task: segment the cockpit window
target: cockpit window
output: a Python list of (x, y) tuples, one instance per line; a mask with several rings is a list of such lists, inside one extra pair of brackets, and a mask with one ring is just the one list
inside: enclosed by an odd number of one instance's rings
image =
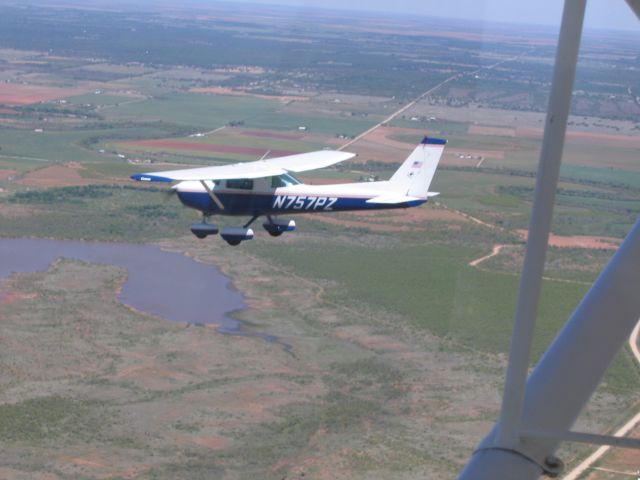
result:
[(229, 188), (236, 189), (253, 190), (253, 179), (228, 179), (226, 182), (226, 187)]
[(286, 187), (288, 186), (297, 185), (301, 183), (299, 180), (292, 175), (288, 174), (283, 174), (278, 176), (273, 176), (271, 184), (272, 188)]

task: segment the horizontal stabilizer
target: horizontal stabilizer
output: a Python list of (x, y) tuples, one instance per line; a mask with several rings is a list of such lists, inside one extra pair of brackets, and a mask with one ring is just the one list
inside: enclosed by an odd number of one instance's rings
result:
[(280, 175), (290, 172), (300, 172), (322, 168), (353, 158), (355, 154), (344, 152), (328, 150), (318, 151), (250, 162), (245, 162), (227, 165), (145, 173), (133, 175), (131, 178), (138, 181), (157, 182), (190, 181), (220, 180), (244, 178), (260, 178)]
[(426, 199), (412, 196), (400, 195), (382, 195), (377, 197), (372, 198), (366, 201), (366, 203), (375, 204), (383, 204), (387, 205), (400, 204), (416, 201), (423, 201)]

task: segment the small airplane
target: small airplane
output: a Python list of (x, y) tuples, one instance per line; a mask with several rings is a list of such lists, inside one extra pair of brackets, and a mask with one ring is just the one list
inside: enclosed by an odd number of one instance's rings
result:
[[(136, 174), (130, 177), (135, 180), (146, 182), (179, 182), (171, 188), (183, 204), (202, 212), (202, 222), (191, 224), (191, 231), (198, 238), (219, 234), (229, 245), (236, 245), (255, 236), (250, 226), (258, 217), (266, 217), (263, 227), (273, 237), (295, 230), (295, 221), (277, 216), (281, 214), (308, 213), (405, 208), (421, 205), (439, 193), (428, 191), (447, 140), (425, 137), (388, 181), (383, 181), (322, 185), (304, 184), (292, 174), (326, 167), (356, 157), (353, 153), (329, 150), (324, 150), (281, 157), (228, 165)], [(207, 219), (213, 215), (250, 216), (250, 220), (241, 227), (226, 227), (221, 230), (214, 224), (208, 223)]]

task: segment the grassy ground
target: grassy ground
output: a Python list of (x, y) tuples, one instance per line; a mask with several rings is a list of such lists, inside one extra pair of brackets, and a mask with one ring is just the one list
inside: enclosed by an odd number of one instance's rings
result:
[[(131, 474), (152, 478), (280, 478), (304, 473), (307, 478), (442, 478), (454, 476), (496, 417), (516, 294), (518, 254), (496, 257), (479, 269), (468, 266), (469, 261), (489, 252), (495, 243), (519, 243), (510, 230), (526, 226), (533, 178), (506, 172), (441, 169), (434, 184), (443, 204), (505, 227), (507, 231), (476, 226), (462, 220), (399, 220), (414, 231), (376, 232), (365, 225), (352, 227), (353, 215), (338, 216), (339, 226), (303, 219), (300, 233), (277, 240), (261, 234), (255, 242), (232, 250), (216, 241), (197, 242), (181, 237), (198, 214), (180, 207), (175, 199), (163, 204), (161, 191), (113, 186), (27, 189), (8, 182), (0, 200), (2, 235), (137, 241), (162, 238), (165, 246), (222, 266), (254, 307), (238, 314), (252, 330), (276, 334), (293, 347), (294, 358), (275, 345), (256, 338), (224, 337), (202, 329), (187, 330), (126, 311), (112, 299), (124, 273), (113, 269), (64, 262), (47, 273), (15, 277), (9, 289), (22, 299), (2, 307), (3, 320), (8, 319), (1, 394), (0, 433), (7, 447), (9, 478), (23, 472), (51, 472), (59, 477), (116, 478)], [(636, 200), (615, 169), (607, 178), (594, 169), (574, 167), (558, 199), (557, 222), (559, 232), (621, 235), (630, 222)], [(548, 276), (570, 281), (546, 281), (535, 343), (536, 359), (582, 296), (607, 254), (594, 251), (551, 251)], [(640, 373), (625, 350), (615, 362), (579, 427), (600, 432), (615, 418), (623, 417), (635, 402)], [(59, 150), (48, 155), (45, 143), (31, 143), (14, 132), (4, 137), (14, 152), (61, 162), (79, 158), (90, 135), (105, 138), (105, 131), (47, 132)], [(149, 168), (91, 153), (80, 175), (102, 181)], [(6, 165), (24, 171), (44, 162), (5, 158)], [(108, 134), (136, 136), (163, 132), (116, 129)], [(356, 176), (331, 171), (318, 174), (347, 179)], [(581, 450), (567, 450), (562, 456), (571, 459)]]
[(16, 194), (0, 201), (0, 215), (3, 220), (2, 235), (10, 237), (35, 236), (42, 236), (58, 238), (79, 238), (89, 240), (113, 240), (142, 241), (149, 238), (150, 231), (163, 238), (181, 234), (175, 227), (180, 226), (186, 227), (199, 217), (173, 201), (169, 203), (161, 189), (148, 189), (132, 186), (89, 186), (87, 187), (65, 187), (43, 191), (33, 190)]
[[(293, 357), (278, 344), (253, 337), (225, 337), (205, 328), (189, 328), (140, 315), (121, 306), (114, 297), (127, 273), (116, 268), (65, 261), (57, 263), (48, 272), (14, 276), (5, 288), (10, 300), (0, 307), (3, 320), (0, 428), (8, 479), (22, 472), (53, 474), (57, 478), (117, 478), (133, 475), (148, 478), (278, 478), (303, 475), (308, 478), (446, 478), (456, 474), (478, 437), (495, 420), (504, 365), (505, 334), (493, 339), (482, 330), (497, 332), (510, 307), (507, 298), (514, 285), (513, 276), (471, 269), (465, 263), (481, 250), (419, 242), (416, 236), (350, 235), (332, 229), (288, 239), (261, 238), (251, 248), (231, 249), (216, 242), (183, 238), (163, 242), (163, 248), (184, 251), (199, 260), (219, 264), (245, 295), (252, 309), (237, 313), (251, 331), (274, 333), (292, 347)], [(623, 357), (618, 385), (610, 374), (587, 414), (587, 428), (599, 429), (635, 401), (638, 369)], [(507, 278), (512, 285), (498, 284), (503, 290), (483, 285), (497, 277)], [(552, 283), (563, 295), (572, 295), (572, 284)], [(498, 295), (492, 302), (478, 303), (482, 295)]]
[(248, 97), (236, 97), (182, 93), (174, 93), (140, 102), (123, 105), (108, 111), (108, 118), (116, 120), (132, 120), (139, 121), (143, 119), (153, 121), (171, 119), (170, 122), (210, 130), (227, 124), (232, 121), (242, 121), (262, 113), (273, 112), (278, 108), (280, 102)]
[[(249, 333), (262, 332), (277, 335), (293, 352), (259, 337), (223, 336), (207, 328), (186, 328), (132, 312), (118, 303), (115, 296), (127, 274), (115, 268), (62, 261), (43, 273), (13, 276), (2, 288), (9, 294), (0, 307), (3, 324), (0, 353), (0, 440), (3, 444), (2, 478), (350, 478), (449, 478), (455, 475), (497, 416), (523, 247), (513, 230), (527, 227), (538, 140), (468, 133), (469, 122), (440, 119), (422, 124), (415, 134), (397, 134), (390, 139), (414, 145), (426, 130), (450, 139), (448, 149), (503, 151), (473, 169), (444, 161), (433, 186), (442, 204), (505, 229), (478, 226), (455, 214), (432, 220), (420, 210), (416, 217), (386, 212), (373, 219), (350, 214), (334, 216), (331, 224), (303, 217), (297, 234), (273, 240), (256, 226), (257, 240), (233, 250), (214, 238), (201, 242), (183, 236), (198, 214), (181, 207), (174, 198), (164, 203), (161, 189), (123, 188), (129, 174), (167, 166), (130, 164), (110, 150), (127, 153), (127, 140), (179, 137), (241, 121), (240, 128), (297, 132), (300, 125), (308, 127), (304, 140), (253, 138), (223, 132), (188, 141), (298, 150), (318, 149), (341, 135), (355, 136), (387, 116), (397, 101), (380, 103), (328, 99), (286, 103), (276, 99), (187, 93), (185, 85), (195, 85), (201, 71), (184, 83), (178, 70), (174, 83), (159, 86), (160, 77), (145, 76), (112, 83), (113, 89), (138, 88), (147, 99), (91, 94), (69, 98), (69, 106), (40, 104), (0, 129), (0, 168), (25, 172), (54, 163), (81, 162), (80, 177), (105, 184), (97, 186), (37, 188), (0, 181), (0, 235), (145, 242), (150, 240), (223, 268), (252, 307), (237, 313)], [(580, 146), (569, 141), (553, 229), (555, 233), (623, 236), (637, 215), (639, 177), (636, 151), (624, 146)], [(550, 250), (544, 290), (535, 342), (535, 358), (539, 357), (610, 254), (596, 250)], [(628, 413), (637, 401), (639, 370), (627, 352), (622, 350), (581, 421), (580, 429), (599, 432)], [(164, 162), (209, 163), (249, 159), (241, 155), (162, 153), (136, 150), (135, 154)], [(309, 179), (356, 180), (361, 172), (311, 171)], [(495, 244), (516, 244), (476, 269), (468, 262), (489, 252)], [(387, 178), (391, 169), (378, 165), (372, 172)], [(399, 119), (393, 124), (414, 129), (416, 122)], [(562, 457), (571, 460), (579, 450), (567, 450)]]
[[(256, 307), (269, 298), (276, 310), (258, 308), (241, 314), (251, 319), (257, 329), (281, 333), (293, 346), (294, 357), (284, 352), (280, 345), (249, 337), (224, 337), (206, 329), (188, 328), (135, 314), (118, 304), (114, 296), (125, 275), (116, 268), (63, 261), (47, 272), (13, 277), (9, 290), (21, 296), (2, 306), (3, 334), (0, 433), (4, 446), (3, 467), (12, 477), (20, 472), (47, 473), (57, 478), (117, 478), (136, 475), (146, 478), (278, 478), (290, 474), (298, 475), (367, 478), (373, 475), (436, 478), (459, 467), (459, 458), (448, 447), (471, 446), (466, 438), (450, 438), (447, 431), (453, 423), (485, 422), (485, 415), (466, 414), (467, 403), (447, 405), (447, 419), (438, 420), (434, 413), (445, 405), (442, 395), (451, 379), (485, 390), (489, 374), (470, 375), (460, 368), (465, 360), (439, 362), (439, 368), (451, 369), (450, 376), (438, 379), (434, 371), (426, 374), (400, 358), (404, 355), (440, 356), (437, 340), (427, 336), (412, 342), (402, 329), (391, 329), (384, 316), (372, 317), (363, 326), (360, 316), (313, 299), (314, 284), (291, 278), (280, 283), (284, 290), (273, 292), (257, 280), (269, 272), (270, 264), (242, 253), (230, 255), (228, 250), (205, 248), (188, 240), (190, 252), (202, 260), (216, 258), (229, 269)], [(296, 289), (310, 301), (294, 306), (285, 289)], [(362, 343), (365, 338), (379, 339), (377, 345)], [(238, 275), (253, 270), (254, 276)], [(418, 386), (432, 385), (426, 392)], [(372, 326), (378, 317), (384, 323)]]
[[(355, 246), (324, 237), (321, 242), (300, 241), (291, 243), (286, 250), (276, 246), (257, 245), (252, 248), (260, 254), (274, 259), (276, 263), (292, 273), (310, 278), (327, 285), (326, 299), (339, 305), (349, 304), (364, 311), (381, 310), (404, 318), (416, 327), (459, 344), (464, 348), (490, 353), (507, 353), (518, 283), (516, 274), (477, 269), (468, 265), (469, 260), (481, 256), (482, 250), (429, 242), (411, 245), (411, 240), (403, 240), (388, 246)], [(534, 361), (541, 355), (587, 290), (589, 283), (547, 280), (544, 284), (534, 347)], [(628, 389), (632, 393), (638, 372), (623, 356), (611, 381), (616, 391)], [(578, 261), (569, 260), (564, 262), (564, 270), (569, 271)]]
[(119, 128), (87, 129), (81, 129), (73, 131), (55, 130), (40, 132), (20, 130), (0, 129), (0, 152), (3, 156), (16, 157), (27, 157), (26, 161), (29, 162), (29, 157), (50, 162), (79, 162), (104, 161), (105, 157), (89, 147), (103, 137), (125, 139), (137, 139), (162, 136), (166, 136), (167, 130), (160, 127), (128, 126)]

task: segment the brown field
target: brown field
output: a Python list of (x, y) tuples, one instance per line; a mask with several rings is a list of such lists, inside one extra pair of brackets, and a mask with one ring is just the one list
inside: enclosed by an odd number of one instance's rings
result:
[[(389, 163), (401, 163), (415, 146), (411, 144), (393, 139), (392, 135), (405, 134), (416, 135), (416, 130), (407, 128), (383, 126), (372, 132), (349, 148), (348, 150), (357, 153), (358, 157), (354, 161), (363, 163), (372, 160)], [(457, 149), (446, 149), (443, 158), (443, 165), (476, 166), (479, 161), (479, 156), (483, 159), (490, 158), (501, 160), (505, 159), (505, 151), (499, 150)], [(459, 157), (460, 155), (473, 157), (469, 159)]]
[[(608, 250), (617, 250), (621, 242), (619, 239), (609, 237), (587, 236), (562, 236), (551, 233), (549, 237), (549, 246), (563, 248), (603, 249)], [(518, 230), (517, 233), (521, 235), (523, 239), (527, 238), (527, 230)]]
[(65, 88), (34, 85), (13, 84), (9, 83), (2, 83), (0, 86), (0, 104), (9, 105), (25, 105), (53, 100), (84, 93), (90, 90), (88, 86), (83, 87)]
[(33, 299), (37, 297), (37, 295), (32, 293), (23, 293), (15, 291), (10, 291), (8, 292), (3, 292), (2, 297), (0, 297), (0, 305), (8, 305), (12, 303)]
[(0, 169), (0, 180), (4, 180), (16, 174), (17, 172), (13, 170), (4, 170)]
[(79, 166), (71, 163), (63, 165), (55, 165), (30, 172), (16, 182), (26, 186), (44, 188), (74, 186), (81, 186), (95, 183), (95, 181), (84, 178), (78, 173)]

